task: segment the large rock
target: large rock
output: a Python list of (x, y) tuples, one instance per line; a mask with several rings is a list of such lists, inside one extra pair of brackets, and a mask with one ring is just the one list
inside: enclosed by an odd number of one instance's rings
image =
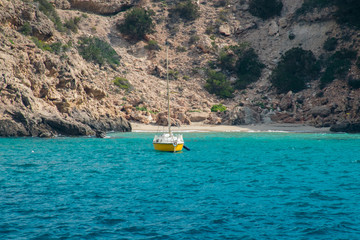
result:
[(360, 133), (360, 122), (358, 122), (352, 123), (346, 121), (342, 122), (335, 124), (330, 127), (330, 131), (334, 132), (338, 132), (355, 133)]
[(268, 30), (268, 34), (271, 36), (272, 36), (276, 35), (279, 31), (279, 27), (277, 23), (276, 24), (276, 20), (275, 22), (274, 20), (270, 22)]
[(290, 90), (281, 100), (279, 106), (281, 110), (285, 111), (291, 108), (293, 104), (292, 93)]
[(209, 117), (209, 113), (203, 112), (192, 112), (188, 113), (191, 122), (200, 122), (204, 121)]
[(310, 112), (311, 112), (311, 114), (315, 117), (319, 116), (321, 117), (325, 117), (329, 116), (329, 115), (331, 112), (331, 108), (328, 106), (319, 106), (312, 108)]
[(0, 136), (11, 137), (25, 136), (29, 136), (29, 133), (22, 124), (18, 123), (11, 119), (0, 119)]
[(240, 106), (236, 107), (231, 111), (224, 114), (226, 115), (223, 118), (223, 123), (227, 124), (236, 125), (244, 125), (255, 124), (260, 123), (261, 119), (260, 114), (251, 108), (246, 106), (244, 107), (238, 107)]
[(71, 8), (94, 13), (98, 14), (107, 15), (112, 15), (117, 13), (129, 6), (131, 6), (137, 2), (136, 0), (70, 0), (70, 2)]
[(204, 53), (209, 53), (211, 50), (213, 46), (212, 47), (212, 42), (210, 38), (206, 35), (203, 35), (197, 43), (197, 47)]
[(53, 117), (51, 118), (43, 118), (43, 122), (50, 127), (59, 134), (64, 135), (70, 136), (89, 135), (94, 135), (95, 133), (90, 127), (81, 123), (70, 121), (69, 121), (62, 119)]
[(224, 24), (220, 26), (219, 29), (219, 33), (225, 36), (230, 36), (231, 34), (231, 28), (228, 24)]

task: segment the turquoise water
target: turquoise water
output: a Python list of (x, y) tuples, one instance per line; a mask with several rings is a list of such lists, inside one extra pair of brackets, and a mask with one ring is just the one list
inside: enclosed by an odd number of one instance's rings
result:
[(153, 151), (151, 142), (153, 133), (119, 133), (106, 139), (84, 138), (61, 138), (49, 139), (27, 138), (0, 138), (0, 239), (360, 239), (360, 135), (334, 134), (261, 133), (184, 133), (186, 144), (192, 150), (174, 154)]

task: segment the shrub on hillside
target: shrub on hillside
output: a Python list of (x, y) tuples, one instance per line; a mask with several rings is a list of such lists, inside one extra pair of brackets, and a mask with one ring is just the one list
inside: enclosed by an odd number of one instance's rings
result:
[(357, 68), (360, 69), (360, 55), (357, 59), (356, 64)]
[(293, 48), (288, 51), (282, 56), (280, 61), (270, 77), (271, 84), (277, 88), (278, 92), (283, 93), (290, 91), (297, 92), (303, 90), (306, 86), (306, 82), (316, 79), (320, 71), (320, 67), (313, 53), (310, 51), (303, 50), (302, 48)]
[(135, 7), (126, 14), (124, 22), (121, 23), (117, 25), (118, 30), (122, 33), (128, 36), (133, 39), (138, 40), (142, 39), (144, 38), (146, 34), (153, 33), (154, 31), (155, 26), (153, 22), (152, 17), (155, 13), (151, 10), (149, 11), (139, 7)]
[(189, 20), (191, 21), (196, 19), (200, 16), (199, 7), (193, 0), (183, 0), (185, 1), (181, 1), (175, 5), (171, 10), (170, 8), (170, 17), (175, 18), (179, 17), (185, 20)]
[(360, 1), (358, 0), (349, 0), (343, 1), (345, 0), (335, 0), (338, 9), (336, 13), (337, 20), (340, 24), (344, 24), (358, 28), (360, 28)]
[(221, 104), (216, 104), (218, 105), (213, 105), (211, 108), (211, 112), (216, 112), (220, 111), (218, 112), (223, 112), (227, 110), (226, 106), (225, 106)]
[(298, 10), (297, 8), (296, 14), (298, 15), (305, 14), (309, 12), (312, 12), (315, 8), (319, 8), (320, 9), (329, 6), (334, 5), (335, 1), (336, 0), (304, 0), (303, 4), (302, 5)]
[(49, 44), (43, 41), (42, 41), (35, 37), (31, 37), (32, 41), (34, 42), (37, 47), (44, 51), (48, 51), (56, 54), (59, 55), (63, 52), (67, 50), (67, 45), (62, 45), (62, 43), (61, 42), (57, 42)]
[(125, 90), (129, 92), (129, 91), (133, 90), (133, 87), (127, 79), (122, 77), (116, 77), (113, 82), (113, 83), (121, 89)]
[(337, 23), (344, 24), (358, 28), (360, 28), (360, 1), (356, 0), (345, 0), (347, 1), (341, 0), (305, 0), (301, 8), (299, 8), (296, 12), (297, 15), (306, 14), (307, 12), (311, 12), (316, 8), (320, 9), (326, 7), (335, 5), (337, 8), (336, 14)]
[(111, 65), (118, 65), (120, 57), (119, 56), (113, 48), (106, 42), (99, 39), (95, 37), (81, 37), (79, 41), (79, 43), (78, 47), (79, 53), (85, 60), (90, 61), (91, 61), (100, 65), (107, 63)]
[(28, 23), (30, 22), (25, 22), (21, 28), (20, 27), (20, 32), (26, 36), (31, 35), (32, 35), (32, 28), (30, 24)]
[(223, 73), (212, 70), (209, 69), (207, 72), (208, 78), (206, 81), (205, 88), (209, 93), (214, 94), (220, 97), (221, 98), (232, 98), (234, 90), (230, 83), (227, 79), (225, 75)]
[(348, 82), (349, 86), (355, 89), (359, 89), (360, 87), (360, 79), (356, 79), (351, 77), (348, 79)]
[(320, 79), (320, 87), (322, 88), (333, 81), (336, 78), (344, 78), (347, 74), (348, 73), (351, 66), (351, 62), (356, 59), (356, 57), (357, 53), (355, 51), (347, 49), (340, 49), (342, 50), (336, 52), (330, 57), (326, 60), (325, 65), (326, 69), (323, 75)]
[(331, 38), (329, 38), (324, 42), (323, 49), (327, 51), (332, 51), (336, 49), (338, 43), (338, 39), (337, 39), (333, 37)]
[(237, 79), (235, 83), (235, 88), (238, 89), (243, 89), (247, 87), (247, 85), (256, 81), (261, 77), (262, 70), (265, 66), (265, 65), (261, 63), (258, 57), (258, 56), (253, 48), (248, 48), (250, 49), (239, 50), (238, 55), (237, 53), (238, 58), (235, 64), (235, 69), (234, 69), (237, 76)]
[(75, 33), (79, 32), (78, 31), (78, 23), (80, 22), (81, 18), (79, 17), (73, 17), (75, 18), (71, 18), (65, 21), (64, 26), (65, 27), (71, 31)]
[(236, 45), (238, 46), (231, 46), (221, 49), (218, 59), (218, 65), (222, 70), (230, 72), (232, 74), (236, 74), (237, 78), (235, 85), (235, 89), (243, 89), (247, 87), (251, 83), (256, 81), (260, 78), (262, 70), (265, 66), (265, 65), (261, 63), (254, 49), (246, 46)]
[(149, 50), (153, 50), (160, 51), (161, 49), (161, 48), (158, 44), (156, 40), (149, 40), (146, 46), (144, 47)]
[(282, 0), (250, 0), (249, 8), (249, 12), (253, 15), (265, 20), (275, 16), (280, 16), (283, 5), (281, 1)]
[(52, 4), (50, 3), (46, 0), (35, 0), (33, 1), (38, 2), (39, 6), (39, 10), (43, 12), (54, 24), (56, 29), (61, 32), (65, 31), (62, 23), (61, 20)]

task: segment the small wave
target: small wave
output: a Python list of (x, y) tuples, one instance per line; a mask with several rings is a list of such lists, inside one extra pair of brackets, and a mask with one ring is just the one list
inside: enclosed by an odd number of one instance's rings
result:
[(108, 219), (103, 219), (101, 222), (106, 225), (112, 226), (116, 225), (120, 223), (126, 222), (126, 220), (119, 218), (112, 218)]

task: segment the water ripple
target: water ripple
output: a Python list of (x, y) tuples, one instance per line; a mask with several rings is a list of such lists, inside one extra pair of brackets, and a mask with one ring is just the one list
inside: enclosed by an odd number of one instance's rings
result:
[(0, 235), (2, 239), (288, 239), (360, 239), (360, 174), (359, 158), (355, 152), (360, 144), (360, 137), (356, 135), (337, 135), (265, 133), (187, 133), (185, 137), (192, 150), (175, 154), (156, 152), (152, 150), (151, 141), (152, 135), (147, 133), (122, 133), (106, 139), (82, 138), (30, 139), (0, 139)]

